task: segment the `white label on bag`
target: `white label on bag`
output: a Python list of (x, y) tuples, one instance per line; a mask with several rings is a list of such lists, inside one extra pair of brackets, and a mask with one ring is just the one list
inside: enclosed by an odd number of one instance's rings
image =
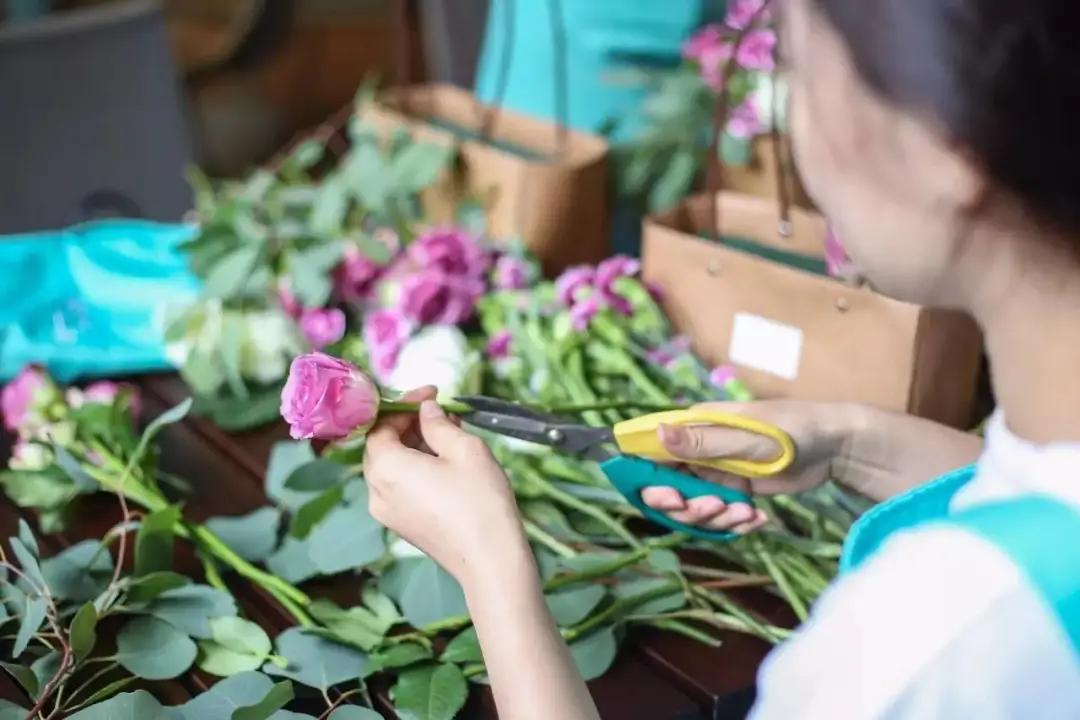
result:
[(737, 313), (735, 317), (728, 355), (732, 363), (772, 374), (789, 381), (795, 380), (798, 375), (804, 334), (801, 329), (759, 316), (746, 313)]

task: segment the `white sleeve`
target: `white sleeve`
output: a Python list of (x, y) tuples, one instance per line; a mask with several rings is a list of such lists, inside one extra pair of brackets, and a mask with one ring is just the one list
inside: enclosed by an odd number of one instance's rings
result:
[(796, 635), (767, 659), (758, 678), (759, 698), (751, 717), (755, 720), (906, 718), (1080, 718), (1080, 662), (1057, 622), (1011, 562), (991, 545), (962, 531), (940, 528), (898, 534), (867, 564), (835, 584), (819, 601), (810, 619)]

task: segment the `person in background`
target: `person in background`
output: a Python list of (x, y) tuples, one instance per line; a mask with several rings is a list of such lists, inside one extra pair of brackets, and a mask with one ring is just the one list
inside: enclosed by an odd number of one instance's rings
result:
[[(858, 522), (844, 551), (843, 574), (818, 602), (809, 621), (768, 659), (760, 672), (755, 719), (777, 718), (1080, 718), (1080, 122), (1080, 5), (1073, 0), (792, 0), (784, 6), (794, 143), (804, 180), (821, 209), (836, 225), (854, 261), (880, 291), (903, 300), (968, 311), (983, 328), (1000, 409), (989, 425), (986, 441), (917, 419), (849, 405), (773, 401), (720, 407), (781, 425), (795, 438), (800, 460), (786, 476), (757, 481), (711, 476), (757, 494), (804, 491), (830, 477), (884, 503)], [(537, 574), (504, 474), (478, 439), (465, 434), (428, 401), (417, 420), (386, 422), (371, 435), (365, 467), (373, 515), (438, 561), (462, 583), (474, 619), (502, 717), (592, 719), (598, 714), (545, 607)], [(653, 488), (646, 501), (684, 521), (749, 534), (768, 521), (748, 505), (687, 501), (672, 491)], [(771, 451), (732, 430), (708, 427), (662, 429), (662, 440), (677, 457), (691, 459)]]

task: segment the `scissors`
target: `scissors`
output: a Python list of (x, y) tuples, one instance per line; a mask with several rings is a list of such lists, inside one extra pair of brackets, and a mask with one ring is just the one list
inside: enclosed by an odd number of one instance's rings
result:
[(590, 426), (534, 410), (516, 403), (482, 396), (469, 396), (458, 399), (472, 410), (459, 415), (467, 424), (498, 434), (551, 447), (559, 451), (596, 461), (617, 490), (649, 520), (673, 530), (706, 540), (727, 541), (737, 537), (731, 532), (697, 527), (677, 521), (647, 505), (641, 495), (644, 488), (660, 486), (673, 488), (688, 499), (714, 495), (727, 503), (754, 503), (745, 493), (701, 479), (657, 462), (683, 462), (671, 455), (661, 443), (657, 431), (660, 425), (709, 425), (726, 427), (765, 437), (777, 444), (778, 452), (773, 458), (763, 461), (740, 458), (722, 458), (694, 461), (694, 465), (711, 468), (749, 478), (767, 477), (783, 472), (793, 463), (796, 453), (794, 442), (786, 432), (770, 424), (743, 416), (698, 408), (649, 414), (607, 427)]

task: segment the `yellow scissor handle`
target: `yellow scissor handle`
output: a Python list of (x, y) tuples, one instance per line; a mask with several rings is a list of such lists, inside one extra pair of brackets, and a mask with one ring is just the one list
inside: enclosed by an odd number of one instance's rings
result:
[(658, 461), (680, 462), (679, 458), (672, 456), (660, 442), (658, 431), (659, 425), (707, 425), (724, 427), (765, 437), (778, 445), (778, 453), (774, 459), (759, 461), (740, 458), (718, 458), (693, 461), (694, 465), (712, 468), (744, 477), (753, 478), (773, 476), (786, 470), (795, 461), (796, 449), (793, 440), (784, 430), (765, 422), (743, 416), (705, 409), (692, 408), (647, 415), (616, 424), (613, 429), (617, 444), (623, 453)]

